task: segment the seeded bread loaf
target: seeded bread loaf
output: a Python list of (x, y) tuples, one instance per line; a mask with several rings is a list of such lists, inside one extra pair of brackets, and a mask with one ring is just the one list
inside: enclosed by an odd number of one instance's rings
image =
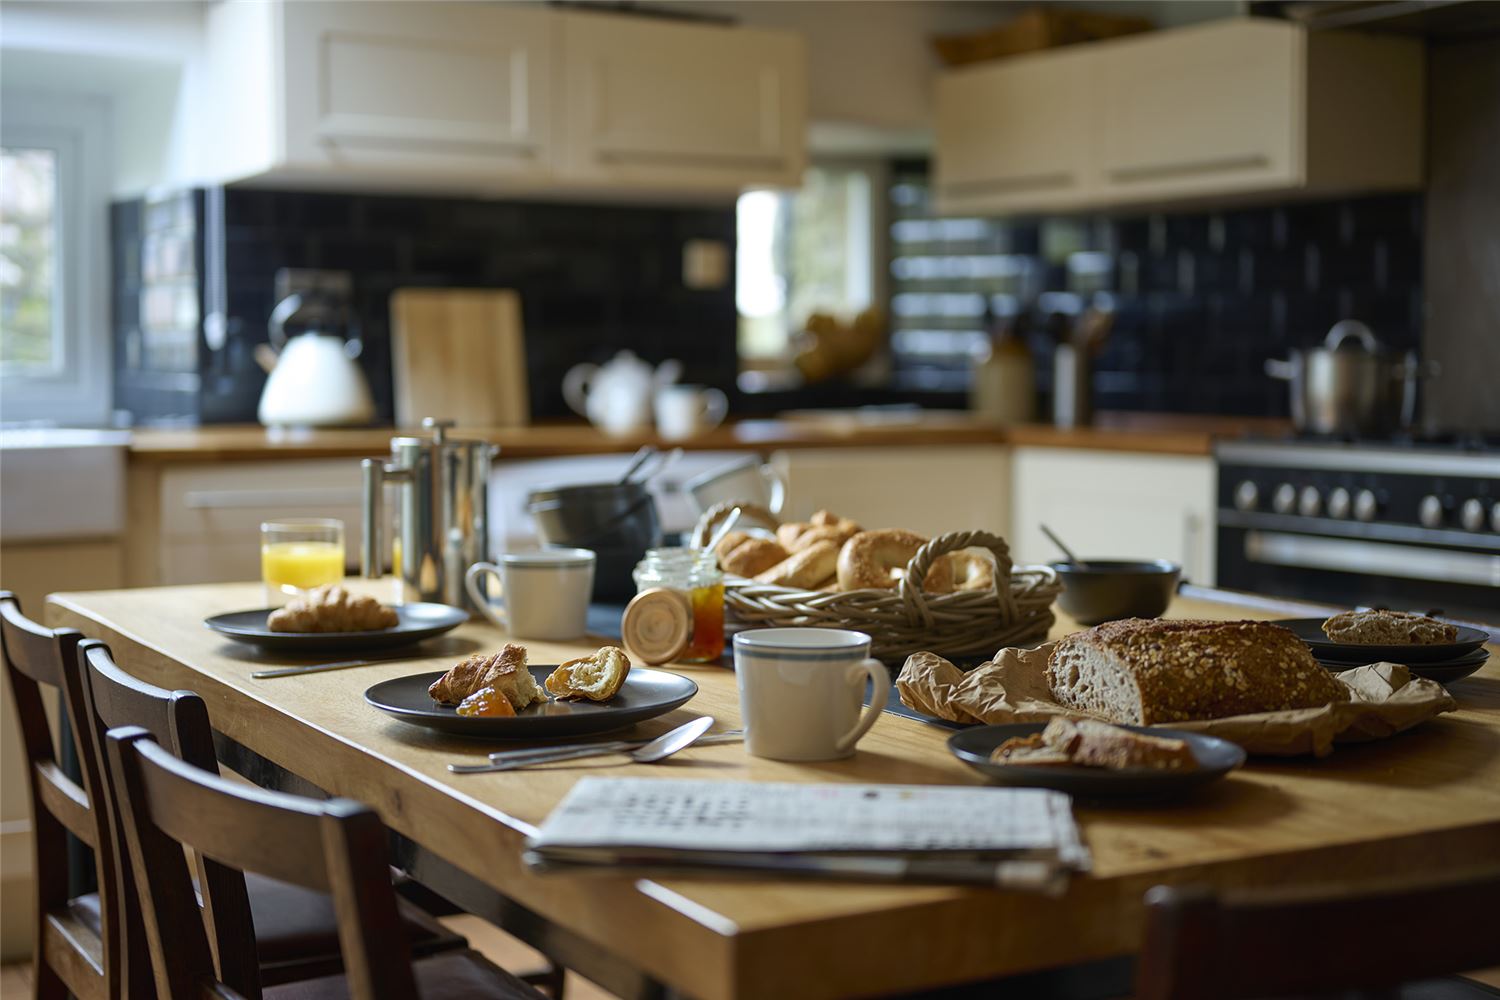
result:
[(1348, 690), (1315, 660), (1305, 645), (1289, 630), (1264, 622), (1171, 621), (1132, 619), (1107, 623), (1063, 638), (1050, 655), (1046, 675), (1053, 694), (1061, 704), (1120, 723), (1146, 725), (1313, 707), (1349, 699)]
[(1429, 644), (1450, 643), (1456, 641), (1458, 632), (1456, 626), (1414, 613), (1376, 609), (1368, 611), (1350, 611), (1335, 615), (1324, 622), (1322, 628), (1331, 641), (1346, 644)]

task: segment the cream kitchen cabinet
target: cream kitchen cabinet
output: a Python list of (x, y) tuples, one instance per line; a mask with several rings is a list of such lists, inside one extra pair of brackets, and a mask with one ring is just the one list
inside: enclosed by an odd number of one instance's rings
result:
[(807, 95), (805, 46), (799, 35), (713, 25), (690, 24), (600, 13), (561, 13), (563, 170), (574, 178), (587, 181), (673, 183), (691, 187), (799, 184), (804, 164)]
[(1236, 18), (1035, 54), (944, 74), (937, 89), (938, 123), (935, 157), (939, 206), (945, 211), (1020, 211), (1073, 206), (1105, 207), (1244, 198), (1256, 194), (1328, 194), (1419, 188), (1422, 184), (1424, 57), (1419, 40), (1335, 32), (1312, 32), (1292, 23), (1268, 19)]
[(804, 164), (807, 92), (805, 47), (796, 34), (599, 13), (550, 10), (545, 5), (405, 0), (374, 1), (217, 2), (208, 12), (202, 128), (213, 138), (202, 151), (204, 175), (222, 181), (487, 194), (569, 192), (735, 193), (749, 185), (798, 185)]
[(771, 461), (786, 479), (788, 492), (786, 519), (803, 519), (824, 507), (870, 528), (902, 528), (930, 536), (956, 530), (988, 530), (1004, 535), (1010, 520), (1010, 465), (1007, 450), (1001, 446), (967, 445), (961, 446), (804, 449), (774, 453)]
[(141, 462), (131, 468), (129, 515), (130, 530), (126, 537), (128, 583), (132, 586), (220, 582), (260, 579), (259, 526), (263, 521), (286, 517), (330, 517), (344, 522), (346, 566), (356, 572), (361, 521), (361, 468), (358, 459), (300, 459), (289, 461), (202, 463), (158, 466)]
[(1062, 448), (1020, 447), (1014, 450), (1011, 469), (1013, 524), (1010, 534), (1016, 561), (1045, 562), (1063, 558), (1040, 531), (1042, 522), (1059, 534), (1081, 558), (1165, 558), (1182, 564), (1185, 578), (1205, 586), (1214, 583), (1215, 553), (1215, 466), (1211, 457), (1169, 455)]
[(1090, 109), (1089, 70), (1094, 58), (1086, 49), (1023, 56), (959, 69), (940, 76), (936, 84), (935, 189), (945, 211), (993, 211), (1072, 207), (1085, 199), (1091, 170), (1089, 146)]

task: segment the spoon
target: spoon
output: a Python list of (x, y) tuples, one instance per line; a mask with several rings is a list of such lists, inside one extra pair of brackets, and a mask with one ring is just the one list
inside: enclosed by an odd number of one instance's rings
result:
[(630, 482), (635, 473), (653, 456), (657, 453), (657, 449), (651, 445), (643, 445), (634, 455), (624, 474), (620, 477), (619, 484), (624, 485)]
[(481, 765), (447, 765), (452, 773), (477, 773), (506, 771), (540, 764), (621, 753), (635, 763), (654, 763), (665, 759), (693, 744), (713, 726), (713, 716), (703, 716), (686, 723), (635, 749), (627, 749), (616, 743), (605, 743), (545, 757), (530, 757), (507, 761), (493, 762)]
[(1067, 558), (1072, 565), (1080, 569), (1087, 568), (1086, 564), (1076, 556), (1062, 540), (1049, 528), (1044, 524), (1039, 524), (1040, 529), (1049, 539)]

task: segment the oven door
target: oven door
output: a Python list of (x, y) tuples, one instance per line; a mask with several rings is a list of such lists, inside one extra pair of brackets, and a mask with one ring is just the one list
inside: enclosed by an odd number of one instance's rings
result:
[(1500, 622), (1500, 554), (1481, 547), (1464, 548), (1405, 541), (1342, 537), (1270, 526), (1241, 523), (1219, 527), (1217, 580), (1220, 586), (1263, 594), (1320, 601), (1339, 606), (1384, 606), (1406, 610), (1438, 610), (1449, 616), (1488, 622)]

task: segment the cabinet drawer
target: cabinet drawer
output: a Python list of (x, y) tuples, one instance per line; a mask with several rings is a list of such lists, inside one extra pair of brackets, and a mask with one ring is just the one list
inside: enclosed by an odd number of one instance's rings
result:
[(205, 466), (166, 470), (161, 477), (160, 529), (163, 540), (214, 540), (247, 547), (247, 551), (255, 553), (260, 522), (281, 517), (333, 517), (345, 521), (346, 550), (354, 550), (361, 517), (361, 468), (356, 460), (299, 461)]

